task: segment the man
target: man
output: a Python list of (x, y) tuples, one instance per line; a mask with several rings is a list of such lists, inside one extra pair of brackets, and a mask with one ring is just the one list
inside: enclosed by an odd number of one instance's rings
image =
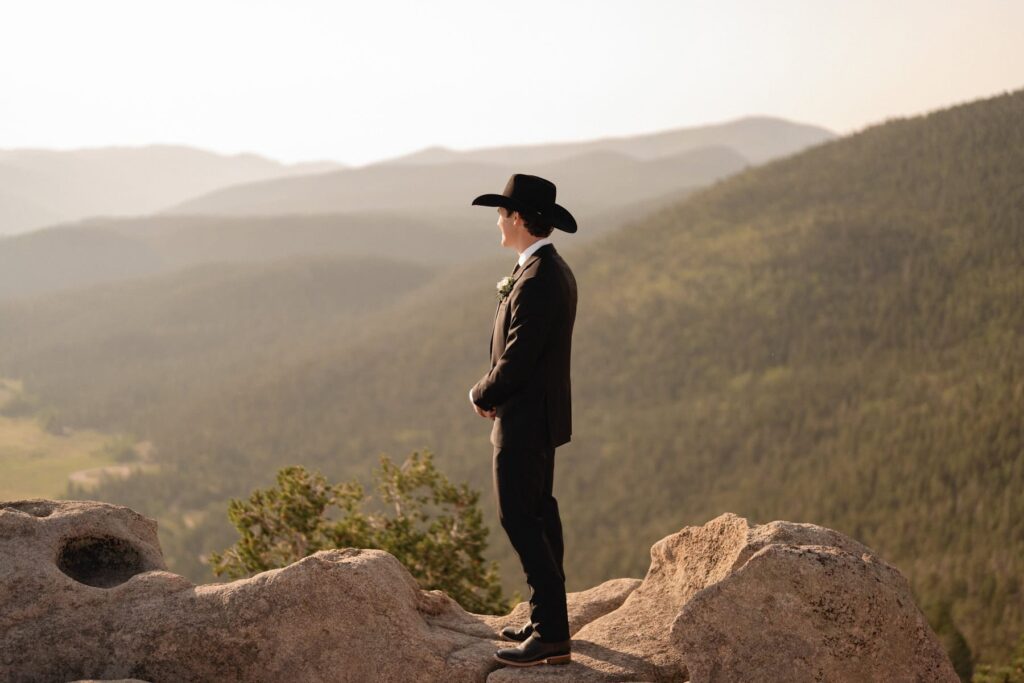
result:
[(498, 302), (491, 339), (491, 370), (472, 387), (468, 396), (477, 414), (493, 420), (490, 439), (493, 446), (493, 474), (499, 519), (519, 557), (530, 588), (531, 621), (518, 629), (504, 628), (501, 635), (522, 644), (495, 652), (497, 660), (515, 666), (568, 663), (571, 658), (564, 575), (562, 529), (556, 500), (552, 493), (555, 448), (571, 440), (570, 355), (577, 296), (575, 277), (548, 237), (554, 228), (573, 233), (578, 229), (571, 213), (555, 203), (556, 185), (535, 175), (513, 174), (501, 194), (479, 195), (471, 204), (496, 207), (502, 246), (515, 249), (520, 255), (511, 276), (499, 282)]

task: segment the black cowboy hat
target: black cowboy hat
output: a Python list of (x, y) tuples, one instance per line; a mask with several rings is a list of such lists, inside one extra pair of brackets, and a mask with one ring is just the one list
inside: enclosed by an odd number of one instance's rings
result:
[(513, 174), (508, 181), (502, 194), (486, 194), (478, 196), (472, 201), (472, 205), (503, 207), (510, 211), (516, 211), (528, 217), (538, 217), (544, 222), (566, 232), (573, 233), (577, 231), (576, 221), (569, 211), (555, 203), (556, 191), (555, 185), (546, 179), (537, 176), (524, 174)]

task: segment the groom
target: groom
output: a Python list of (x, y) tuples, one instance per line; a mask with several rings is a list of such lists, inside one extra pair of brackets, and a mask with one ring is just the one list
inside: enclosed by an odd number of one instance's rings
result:
[(468, 396), (478, 415), (492, 419), (493, 471), (499, 518), (521, 562), (530, 590), (531, 621), (518, 629), (504, 628), (501, 635), (522, 644), (495, 652), (498, 661), (515, 666), (568, 663), (571, 658), (564, 575), (562, 529), (556, 500), (552, 493), (555, 448), (570, 441), (571, 426), (570, 369), (571, 341), (577, 303), (576, 278), (548, 237), (555, 228), (574, 234), (577, 228), (574, 216), (555, 202), (555, 184), (536, 176), (514, 173), (501, 194), (483, 194), (472, 201), (474, 205), (495, 206), (502, 246), (515, 249), (520, 256), (511, 276), (500, 282), (490, 349), (491, 369), (471, 389)]

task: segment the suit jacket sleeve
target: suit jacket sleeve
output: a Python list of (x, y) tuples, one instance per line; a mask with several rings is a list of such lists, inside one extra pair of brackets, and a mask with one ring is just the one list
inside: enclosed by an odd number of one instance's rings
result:
[(545, 290), (543, 281), (537, 278), (530, 278), (523, 281), (511, 303), (511, 320), (504, 351), (492, 369), (474, 385), (471, 392), (474, 402), (485, 411), (503, 403), (525, 385), (536, 370), (536, 366), (552, 326), (552, 317), (555, 310), (550, 291)]

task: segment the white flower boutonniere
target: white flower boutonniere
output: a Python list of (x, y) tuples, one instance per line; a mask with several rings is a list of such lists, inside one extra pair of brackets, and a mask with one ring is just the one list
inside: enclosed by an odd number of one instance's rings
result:
[(496, 295), (499, 301), (504, 301), (510, 293), (516, 281), (514, 277), (510, 276), (506, 276), (505, 278), (497, 282), (497, 291)]

